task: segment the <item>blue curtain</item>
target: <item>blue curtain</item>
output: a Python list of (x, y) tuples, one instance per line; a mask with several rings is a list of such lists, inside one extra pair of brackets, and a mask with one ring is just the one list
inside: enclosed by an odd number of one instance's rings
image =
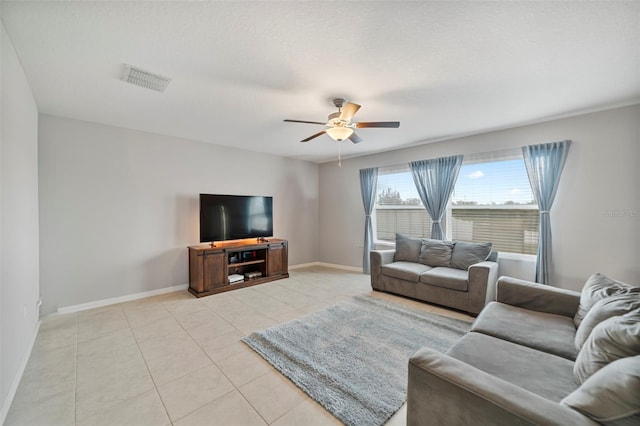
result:
[(533, 193), (539, 208), (540, 216), (536, 269), (536, 282), (549, 285), (551, 254), (551, 245), (552, 237), (550, 219), (550, 212), (557, 190), (564, 165), (566, 161), (570, 140), (558, 142), (528, 146), (522, 148), (526, 168)]
[(375, 205), (377, 184), (378, 169), (376, 168), (360, 169), (360, 180), (361, 192), (365, 213), (365, 230), (364, 239), (363, 262), (363, 272), (366, 274), (370, 274), (370, 252), (373, 248), (373, 229), (371, 216)]
[(446, 157), (427, 160), (416, 161), (409, 164), (417, 190), (424, 206), (428, 212), (432, 220), (431, 239), (444, 239), (444, 234), (441, 222), (445, 214), (447, 204), (451, 196), (463, 159), (463, 155)]

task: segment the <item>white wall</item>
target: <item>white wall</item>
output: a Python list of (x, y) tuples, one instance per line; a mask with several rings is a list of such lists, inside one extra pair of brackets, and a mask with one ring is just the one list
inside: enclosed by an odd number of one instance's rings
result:
[(41, 293), (44, 314), (54, 312), (59, 308), (188, 283), (188, 265), (187, 246), (199, 243), (199, 193), (213, 193), (274, 196), (274, 235), (289, 240), (289, 265), (311, 262), (318, 260), (318, 165), (312, 163), (120, 128), (45, 115), (41, 115), (39, 124)]
[(322, 164), (320, 170), (320, 261), (361, 267), (364, 226), (364, 216), (359, 183), (359, 169), (364, 168), (400, 164), (415, 160), (478, 152), (486, 152), (513, 147), (570, 139), (572, 143), (551, 215), (553, 239), (552, 252), (552, 282), (561, 287), (579, 290), (590, 275), (597, 271), (637, 285), (640, 281), (640, 201), (638, 189), (640, 178), (640, 105), (628, 107), (440, 142), (379, 154), (344, 160), (340, 169), (335, 162)]
[(1, 24), (1, 80), (0, 197), (0, 401), (1, 405), (0, 424), (8, 410), (24, 362), (30, 350), (38, 322), (37, 300), (39, 296), (38, 209), (37, 108), (28, 82), (5, 28)]

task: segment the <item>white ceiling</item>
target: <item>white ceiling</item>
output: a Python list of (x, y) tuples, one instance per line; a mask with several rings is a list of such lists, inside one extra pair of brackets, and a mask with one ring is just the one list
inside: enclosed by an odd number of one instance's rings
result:
[[(470, 133), (477, 133), (556, 117), (640, 102), (640, 1), (617, 2), (258, 2), (238, 1), (230, 2), (2, 1), (1, 17), (21, 60), (40, 112), (318, 162), (336, 159), (337, 143), (325, 135), (305, 144), (298, 141), (322, 129), (319, 125), (283, 123), (283, 118), (323, 121), (334, 109), (329, 100), (337, 95), (362, 105), (354, 121), (401, 121), (400, 129), (359, 129), (363, 144), (341, 143), (343, 156), (362, 155)], [(165, 93), (158, 93), (122, 82), (120, 78), (125, 62), (173, 78)]]

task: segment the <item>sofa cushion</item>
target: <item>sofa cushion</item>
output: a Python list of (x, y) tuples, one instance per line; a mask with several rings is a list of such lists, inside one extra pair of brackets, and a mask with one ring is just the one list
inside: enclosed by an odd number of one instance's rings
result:
[(491, 243), (475, 243), (460, 241), (456, 241), (452, 251), (451, 262), (451, 266), (458, 269), (466, 270), (473, 264), (486, 260), (490, 254), (492, 245)]
[(421, 250), (419, 258), (419, 262), (433, 267), (451, 267), (451, 257), (454, 243), (450, 241), (446, 241), (430, 239), (423, 239), (422, 241)]
[(381, 273), (386, 276), (387, 276), (416, 283), (420, 281), (419, 280), (422, 273), (432, 268), (423, 264), (412, 262), (401, 261), (383, 265), (381, 268)]
[(470, 332), (457, 342), (446, 354), (450, 356), (517, 386), (521, 387), (551, 401), (558, 402), (577, 388), (572, 372), (573, 362), (560, 357), (479, 333)]
[(492, 336), (568, 359), (575, 360), (578, 351), (574, 346), (575, 330), (571, 317), (534, 311), (498, 302), (490, 302), (480, 313), (472, 326), (472, 331)]
[(578, 354), (574, 368), (574, 373), (578, 383), (584, 383), (589, 377), (602, 368), (615, 360), (631, 356), (640, 355), (640, 311), (634, 311), (627, 314), (610, 318), (602, 322), (595, 327), (580, 350)]
[(414, 238), (410, 237), (400, 234), (396, 233), (396, 245), (394, 257), (394, 261), (399, 261), (418, 262), (418, 257), (419, 259), (422, 244), (422, 240), (418, 238)]
[(575, 327), (579, 327), (580, 323), (591, 307), (598, 301), (607, 297), (618, 294), (633, 293), (640, 293), (640, 287), (635, 287), (625, 283), (607, 277), (599, 273), (595, 273), (588, 279), (583, 288), (581, 294), (579, 307), (574, 319)]
[(620, 359), (610, 363), (589, 377), (580, 387), (563, 399), (561, 403), (567, 405), (599, 422), (604, 423), (627, 419), (636, 422), (630, 424), (640, 424), (640, 420), (637, 416), (640, 412), (640, 356), (634, 356)]
[(596, 302), (586, 314), (580, 324), (576, 332), (575, 343), (577, 349), (580, 350), (584, 343), (595, 326), (607, 319), (616, 316), (623, 315), (634, 310), (640, 309), (640, 293), (626, 293), (607, 297)]
[(468, 271), (445, 267), (436, 267), (421, 274), (420, 278), (420, 282), (435, 286), (464, 292), (468, 291)]

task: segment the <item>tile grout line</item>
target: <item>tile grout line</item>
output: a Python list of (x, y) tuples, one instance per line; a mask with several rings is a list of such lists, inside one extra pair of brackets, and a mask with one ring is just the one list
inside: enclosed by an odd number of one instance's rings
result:
[[(303, 392), (304, 397), (302, 401), (283, 413), (271, 422), (268, 421), (251, 402), (243, 393), (240, 388), (256, 381), (271, 373), (269, 370), (268, 372), (259, 376), (240, 386), (236, 386), (233, 382), (230, 381), (242, 398), (245, 400), (267, 425), (273, 424), (279, 419), (285, 416), (285, 415), (305, 402), (310, 397), (305, 393)], [(302, 310), (292, 306), (283, 301), (269, 295), (258, 290), (254, 290), (260, 293), (263, 297), (267, 297), (277, 302), (282, 303), (290, 307), (296, 311), (304, 312)], [(277, 325), (283, 323), (271, 317), (267, 314), (257, 311), (258, 312), (276, 321)], [(236, 297), (237, 296), (230, 295), (240, 302), (246, 305), (240, 298)], [(268, 365), (275, 371), (279, 373), (271, 364)], [(310, 297), (299, 292), (295, 292), (303, 295), (306, 297)], [(248, 348), (255, 353), (251, 347)], [(248, 305), (247, 305), (254, 310), (256, 309)], [(216, 362), (212, 360), (214, 363)]]
[[(226, 396), (235, 391), (244, 399), (247, 400), (235, 384), (225, 373), (220, 367), (209, 355), (182, 324), (175, 316), (170, 310), (169, 312), (178, 324), (210, 361), (220, 372), (231, 385), (232, 385), (233, 389), (201, 406), (178, 418), (176, 422), (188, 416), (202, 408)], [(245, 333), (238, 329), (221, 316), (220, 316), (224, 321), (228, 323), (236, 330), (244, 334)], [(170, 381), (172, 382), (193, 373), (193, 371)], [(253, 410), (262, 418), (259, 412), (249, 403)], [(207, 310), (211, 310), (214, 314), (218, 315), (218, 314), (205, 304)], [(208, 367), (209, 366), (194, 370), (197, 371)], [(226, 359), (234, 355), (233, 354), (228, 357)], [(159, 389), (158, 392), (160, 394)], [(160, 397), (162, 399), (161, 394)], [(265, 423), (267, 423), (265, 419)]]
[[(76, 359), (76, 384), (77, 382), (77, 373), (79, 354), (79, 343), (88, 343), (118, 332), (126, 328), (121, 328), (114, 330), (102, 333), (102, 334), (87, 340), (79, 341), (79, 336), (77, 340)], [(145, 391), (131, 396), (128, 398), (111, 404), (105, 407), (101, 407), (102, 410), (113, 408), (122, 403), (133, 398), (135, 398), (149, 391)], [(121, 309), (126, 321), (128, 325), (127, 329), (131, 331), (135, 342), (135, 335), (134, 335), (128, 319), (125, 312), (120, 303), (108, 306), (112, 307), (118, 307)], [(99, 412), (89, 414), (88, 418), (98, 414)], [(77, 423), (77, 411), (76, 409), (75, 418), (75, 423)], [(77, 384), (76, 386), (76, 401), (77, 399)], [(77, 315), (78, 321), (79, 325), (79, 315)], [(101, 309), (100, 307), (95, 309)], [(139, 352), (141, 350), (138, 348)], [(137, 346), (137, 340), (136, 343)], [(143, 360), (144, 363), (144, 357)], [(77, 407), (77, 401), (76, 404)]]
[(308, 401), (311, 397), (303, 391), (302, 391), (305, 397), (302, 401), (281, 415), (279, 416), (270, 423), (267, 424), (272, 424), (277, 422), (279, 420), (284, 417), (292, 411), (296, 409), (300, 406)]
[[(222, 398), (223, 397), (235, 391), (239, 392), (235, 385), (224, 372), (200, 345), (180, 322), (170, 310), (169, 312), (170, 314), (178, 324), (189, 337), (204, 354), (209, 360), (221, 373), (229, 383), (233, 386), (233, 390), (230, 391), (216, 398), (180, 417), (175, 421), (178, 421), (184, 418), (207, 405)], [(192, 373), (192, 371), (171, 381), (170, 383)], [(229, 323), (235, 330), (240, 331), (231, 324)], [(194, 370), (197, 371), (201, 369), (207, 368), (209, 366)], [(207, 310), (211, 310), (206, 304), (205, 305)], [(160, 396), (162, 400), (162, 396), (160, 395)], [(225, 322), (229, 322), (225, 320)]]
[[(173, 422), (160, 392), (157, 384), (148, 366), (147, 361), (137, 339), (130, 321), (126, 313), (125, 309), (122, 309), (123, 313), (128, 324), (129, 328), (146, 369), (153, 384), (155, 392), (158, 396), (169, 421), (169, 425), (173, 425)], [(144, 391), (140, 394), (134, 396), (128, 399), (134, 398), (145, 393)], [(164, 310), (166, 308), (162, 302), (160, 302)], [(170, 315), (172, 313), (169, 311)]]
[[(280, 286), (290, 292), (296, 293), (307, 298), (314, 300), (314, 303), (300, 307), (296, 307), (287, 303), (286, 301), (279, 299), (257, 289), (251, 289), (260, 293), (263, 297), (267, 297), (276, 301), (276, 302), (284, 304), (292, 308), (291, 312), (294, 311), (302, 312), (303, 316), (314, 312), (316, 311), (309, 312), (304, 310), (304, 309), (314, 305), (314, 304), (328, 302), (329, 300), (294, 290), (290, 290), (282, 286)], [(246, 305), (257, 312), (265, 316), (270, 319), (274, 320), (278, 324), (282, 323), (282, 322), (266, 313), (259, 311), (255, 308), (249, 305), (248, 305), (239, 298), (230, 294), (235, 299), (240, 302)]]
[[(208, 354), (204, 351), (207, 356), (214, 364), (231, 384), (234, 388), (234, 389), (249, 405), (264, 422), (268, 425), (270, 424), (257, 409), (245, 396), (240, 389), (240, 387), (244, 386), (257, 380), (271, 373), (270, 371), (260, 375), (249, 381), (241, 385), (236, 385), (225, 373), (218, 365), (214, 360), (210, 358)], [(235, 355), (231, 355), (223, 359), (229, 358)], [(243, 344), (245, 343), (241, 341)]]
[[(201, 336), (204, 338), (199, 341), (194, 338), (197, 334), (191, 335), (186, 326), (192, 328), (190, 324), (201, 325), (194, 319), (188, 319), (188, 322), (181, 323), (178, 317), (182, 317), (186, 318), (201, 311), (195, 310), (196, 311), (189, 310), (193, 307), (186, 303), (183, 307), (188, 309), (183, 309), (182, 301), (187, 300), (181, 297), (175, 298), (159, 299), (154, 301), (150, 306), (157, 307), (159, 310), (170, 313), (167, 319), (171, 318), (178, 323), (179, 330), (183, 332), (207, 358), (210, 362), (209, 366), (204, 366), (175, 378), (160, 387), (151, 372), (144, 353), (142, 351), (141, 347), (146, 339), (139, 339), (134, 332), (133, 321), (137, 318), (136, 316), (138, 307), (131, 305), (133, 310), (129, 312), (124, 308), (130, 304), (118, 303), (116, 309), (123, 314), (126, 324), (121, 330), (128, 329), (134, 339), (138, 352), (142, 357), (148, 375), (153, 385), (153, 389), (159, 397), (169, 424), (173, 424), (224, 397), (228, 397), (230, 393), (236, 391), (244, 401), (248, 404), (247, 411), (251, 410), (263, 421), (268, 424), (272, 424), (300, 406), (310, 399), (306, 393), (303, 393), (304, 397), (300, 402), (287, 410), (276, 418), (270, 423), (265, 418), (256, 408), (240, 389), (249, 385), (274, 372), (278, 374), (277, 370), (270, 365), (266, 372), (255, 377), (241, 385), (237, 385), (229, 379), (230, 376), (220, 367), (218, 363), (238, 355), (239, 354), (228, 354), (219, 360), (215, 361), (212, 356), (219, 356), (223, 349), (217, 350), (212, 350), (211, 355), (203, 348), (207, 347), (210, 338), (214, 340), (218, 338), (218, 332), (223, 330), (210, 331), (214, 336), (206, 333)], [(223, 377), (231, 386), (229, 391), (201, 405), (195, 409), (181, 416), (174, 421), (169, 414), (165, 400), (160, 393), (159, 388), (200, 370), (207, 368), (212, 365), (215, 366)], [(357, 294), (372, 292), (369, 286), (365, 285), (365, 281), (358, 279), (345, 279), (342, 286), (337, 285), (332, 276), (329, 275), (319, 274), (314, 271), (310, 271), (314, 276), (302, 277), (295, 277), (291, 281), (289, 286), (280, 285), (280, 283), (274, 283), (278, 290), (274, 290), (276, 295), (284, 297), (284, 291), (289, 292), (296, 297), (299, 295), (307, 299), (318, 302), (304, 308), (310, 308), (317, 305), (325, 308), (341, 301), (339, 297), (351, 297)], [(245, 306), (260, 317), (272, 320), (277, 324), (281, 324), (297, 319), (295, 318), (280, 320), (274, 317), (280, 316), (287, 317), (286, 313), (278, 314), (280, 308), (285, 308), (280, 305), (286, 305), (301, 316), (306, 316), (318, 310), (310, 311), (291, 305), (286, 301), (273, 296), (268, 284), (264, 288), (264, 292), (257, 287), (248, 289), (239, 289), (238, 293), (229, 292), (230, 300), (234, 300), (243, 306)], [(91, 325), (84, 322), (77, 312), (74, 319), (76, 331), (75, 338), (70, 344), (75, 346), (76, 351), (74, 369), (75, 373), (74, 382), (73, 399), (74, 407), (72, 425), (78, 425), (78, 395), (84, 393), (79, 393), (79, 357), (80, 343), (87, 343), (102, 337), (101, 335), (91, 337), (87, 340), (80, 341), (80, 324)], [(227, 317), (217, 312), (215, 307), (221, 307), (224, 305), (202, 303), (202, 312), (208, 311), (220, 318), (220, 321), (223, 321), (231, 326), (229, 333), (235, 333), (239, 336), (245, 336), (258, 329), (245, 332), (229, 321)], [(102, 407), (102, 410), (109, 410), (123, 403), (125, 403), (150, 391), (150, 390), (131, 396), (107, 407)], [(254, 308), (244, 301), (247, 300), (254, 304), (258, 302), (258, 298), (265, 301), (265, 309), (271, 313)], [(235, 342), (237, 337), (233, 337), (233, 345), (240, 343), (238, 350), (248, 348), (248, 351), (253, 353), (252, 349), (241, 342)], [(151, 318), (153, 313), (145, 312), (143, 308), (141, 319)], [(441, 315), (452, 317), (456, 316), (448, 313), (445, 308), (444, 312), (437, 312)], [(271, 310), (266, 308), (269, 307), (271, 302), (277, 305), (277, 309)], [(439, 309), (430, 304), (427, 312)], [(148, 357), (153, 357), (157, 352), (148, 352)], [(175, 306), (171, 302), (176, 302), (175, 312), (169, 309)], [(162, 339), (164, 335), (160, 335), (154, 338), (156, 340)], [(331, 299), (324, 297), (330, 292), (332, 295)], [(116, 333), (119, 330), (114, 330), (104, 334)], [(318, 288), (323, 291), (315, 292), (313, 288)], [(180, 390), (185, 389), (183, 386), (175, 388)], [(179, 315), (182, 309), (185, 315)], [(88, 330), (85, 326), (85, 331), (91, 331), (91, 326)], [(323, 296), (319, 297), (314, 293), (318, 293)], [(88, 337), (85, 332), (83, 339)], [(147, 324), (154, 324), (153, 320)], [(249, 331), (249, 326), (244, 328)], [(91, 318), (85, 318), (87, 322)], [(259, 326), (261, 330), (265, 326)], [(325, 281), (328, 285), (324, 287)], [(95, 413), (99, 415), (99, 410)], [(91, 417), (95, 414), (89, 414)], [(179, 369), (176, 373), (180, 373)], [(303, 290), (303, 292), (297, 290)]]
[[(247, 385), (271, 373), (271, 370), (264, 373), (241, 385), (237, 385), (226, 375), (224, 371), (209, 355), (181, 324), (176, 317), (176, 320), (179, 324), (191, 338), (194, 342), (203, 352), (229, 382), (233, 386), (235, 391), (241, 396), (264, 422), (268, 425), (276, 421), (277, 419), (270, 423), (246, 397), (239, 388), (246, 385)], [(247, 334), (245, 332), (239, 329), (232, 323), (231, 323), (208, 306), (207, 309), (212, 311), (215, 314), (221, 317), (224, 321), (228, 323), (236, 330), (243, 334)], [(184, 416), (180, 417), (181, 419), (209, 404), (227, 395), (234, 391), (230, 391), (223, 395), (192, 411)], [(238, 298), (230, 294), (235, 299), (239, 302), (247, 306), (253, 310), (255, 309)], [(270, 296), (266, 296), (281, 303), (284, 303)], [(233, 354), (222, 359), (225, 359), (235, 356)], [(305, 401), (307, 397), (305, 393), (305, 398), (301, 403)], [(286, 412), (279, 417), (285, 416)], [(273, 367), (269, 364), (272, 369)], [(265, 313), (264, 315), (268, 317)]]
[[(236, 390), (243, 400), (247, 402), (249, 405), (264, 422), (264, 423), (268, 425), (270, 424), (267, 420), (257, 409), (245, 396), (240, 390), (238, 387)], [(243, 385), (241, 386), (243, 386), (261, 378), (265, 376), (271, 372), (268, 372), (250, 381)]]

